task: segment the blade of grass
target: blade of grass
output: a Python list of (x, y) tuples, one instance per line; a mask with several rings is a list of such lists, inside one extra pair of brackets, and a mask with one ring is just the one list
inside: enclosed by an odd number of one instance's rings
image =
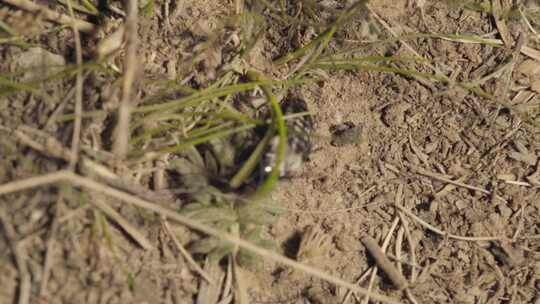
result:
[(144, 113), (156, 111), (173, 110), (179, 109), (185, 107), (187, 103), (191, 106), (203, 101), (238, 93), (253, 90), (258, 86), (265, 85), (270, 85), (286, 83), (286, 82), (298, 84), (305, 81), (297, 81), (289, 80), (285, 81), (277, 80), (269, 80), (267, 81), (262, 81), (231, 85), (216, 89), (206, 90), (190, 96), (177, 99), (164, 103), (141, 106), (134, 108), (132, 113)]
[[(202, 136), (232, 126), (232, 122), (218, 124), (213, 126), (210, 121), (204, 121), (200, 121), (201, 124), (205, 123), (207, 125), (198, 126), (195, 131), (190, 132), (190, 136), (187, 140)], [(178, 129), (181, 133), (182, 123), (177, 124), (163, 125), (146, 131), (142, 134), (133, 138), (130, 144), (137, 144), (145, 139), (150, 139), (154, 135), (173, 129)]]
[(160, 115), (152, 115), (143, 118), (139, 120), (132, 124), (131, 129), (134, 130), (149, 122), (156, 122), (174, 120), (184, 120), (187, 118), (200, 117), (202, 118), (207, 117), (212, 118), (216, 120), (230, 120), (239, 122), (260, 125), (265, 123), (262, 120), (254, 119), (240, 113), (233, 112), (226, 110), (218, 112), (213, 112), (209, 111), (205, 112), (191, 111), (184, 111), (180, 113), (156, 113)]
[(316, 63), (311, 66), (317, 68), (328, 70), (356, 70), (354, 69), (363, 70), (377, 72), (385, 72), (399, 74), (408, 77), (420, 77), (440, 81), (451, 81), (444, 76), (436, 75), (429, 73), (423, 72), (419, 72), (415, 70), (406, 70), (394, 67), (388, 66), (381, 66), (361, 64), (351, 63), (349, 64), (345, 63), (341, 64), (325, 63)]
[[(28, 91), (35, 94), (40, 94), (37, 87), (48, 82), (75, 76), (77, 73), (87, 71), (94, 71), (107, 72), (108, 70), (98, 63), (92, 62), (88, 62), (80, 65), (74, 64), (59, 67), (51, 66), (46, 67), (49, 69), (53, 68), (60, 70), (44, 78), (23, 82), (18, 82), (8, 79), (10, 78), (22, 75), (27, 72), (34, 71), (36, 67), (21, 69), (7, 75), (0, 76), (0, 84), (16, 90), (8, 90), (4, 91), (0, 88), (0, 97), (19, 91)], [(36, 89), (33, 92), (32, 89)]]
[[(218, 138), (230, 135), (251, 129), (255, 127), (255, 125), (245, 125), (238, 127), (229, 129), (222, 131), (216, 132), (208, 135), (195, 138), (178, 144), (174, 146), (159, 148), (153, 151), (149, 151), (135, 150), (130, 152), (129, 157), (139, 157), (147, 153), (150, 155), (152, 160), (162, 154), (169, 153), (175, 153), (181, 151), (187, 147), (196, 145)], [(145, 162), (150, 159), (145, 158)]]
[(336, 20), (331, 24), (329, 28), (305, 46), (283, 56), (275, 61), (273, 62), (277, 65), (282, 65), (292, 60), (299, 58), (305, 54), (311, 49), (315, 47), (320, 46), (314, 53), (311, 57), (310, 61), (316, 60), (318, 57), (324, 50), (327, 46), (330, 40), (338, 29), (341, 26), (353, 17), (357, 12), (359, 7), (365, 6), (365, 4), (369, 1), (365, 0), (360, 0), (347, 9), (345, 13), (340, 14)]
[(423, 58), (411, 57), (389, 56), (369, 56), (346, 58), (341, 58), (337, 56), (328, 56), (319, 59), (316, 63), (330, 63), (335, 64), (354, 63), (369, 62), (367, 63), (390, 62), (428, 62), (428, 60)]
[(0, 30), (4, 31), (6, 33), (11, 36), (18, 36), (18, 35), (9, 25), (4, 22), (0, 20)]
[[(96, 118), (101, 118), (107, 115), (107, 111), (101, 110), (96, 110), (94, 111), (90, 111), (84, 112), (81, 116), (81, 118), (85, 119)], [(72, 114), (68, 114), (60, 115), (55, 119), (52, 121), (59, 122), (67, 122), (72, 120), (75, 119), (75, 115), (73, 112)]]
[[(253, 196), (253, 200), (258, 200), (266, 197), (271, 192), (278, 180), (280, 173), (280, 164), (284, 161), (287, 144), (287, 130), (283, 114), (280, 106), (276, 97), (272, 92), (270, 85), (261, 85), (261, 87), (268, 100), (272, 108), (272, 122), (276, 129), (279, 139), (276, 163), (271, 172)], [(267, 79), (261, 74), (254, 71), (248, 71), (247, 76), (252, 81), (264, 81)]]
[(2, 0), (4, 2), (19, 8), (41, 15), (47, 19), (54, 22), (65, 25), (70, 25), (74, 23), (76, 24), (78, 29), (82, 32), (90, 33), (94, 31), (97, 27), (93, 24), (82, 20), (72, 18), (68, 16), (52, 10), (45, 6), (37, 4), (29, 0)]
[[(87, 7), (83, 2), (83, 5), (78, 4), (76, 3), (72, 3), (72, 8), (76, 11), (90, 15), (95, 16), (96, 16), (100, 13), (99, 12), (94, 6), (91, 6)], [(65, 6), (69, 6), (68, 5), (66, 0), (57, 0), (55, 1)]]
[[(42, 95), (42, 94), (39, 89), (32, 84), (28, 84), (20, 82), (13, 81), (4, 77), (0, 76), (0, 93), (0, 97), (4, 96), (13, 92), (23, 91), (25, 92), (29, 92), (35, 94), (39, 96)], [(6, 88), (2, 88), (1, 86), (3, 86)]]
[(273, 136), (275, 132), (275, 127), (270, 127), (263, 138), (258, 144), (255, 149), (250, 156), (244, 163), (240, 170), (235, 174), (229, 183), (230, 187), (234, 189), (238, 188), (251, 174), (258, 164), (270, 140)]

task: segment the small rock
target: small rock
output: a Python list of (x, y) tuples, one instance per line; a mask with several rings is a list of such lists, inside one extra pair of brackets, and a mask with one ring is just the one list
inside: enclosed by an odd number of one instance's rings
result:
[(540, 79), (536, 79), (532, 81), (531, 82), (530, 86), (531, 90), (532, 90), (538, 93), (540, 93)]
[(531, 153), (523, 143), (517, 140), (513, 141), (515, 148), (517, 151), (508, 153), (508, 156), (513, 159), (519, 161), (523, 162), (531, 166), (534, 166), (537, 162), (538, 158), (537, 157), (534, 153)]
[(351, 122), (347, 122), (334, 126), (329, 129), (332, 134), (331, 145), (336, 147), (340, 147), (351, 144), (357, 144), (361, 142), (362, 138), (362, 128), (359, 126), (355, 126), (355, 124)]
[(513, 174), (510, 173), (506, 174), (501, 174), (497, 175), (497, 177), (499, 180), (508, 181), (514, 181), (516, 180), (516, 176)]
[(398, 127), (405, 123), (405, 112), (410, 109), (411, 105), (404, 103), (396, 103), (391, 105), (390, 105), (384, 109), (384, 112), (382, 117), (383, 121), (387, 126), (392, 127)]
[(540, 70), (540, 63), (535, 60), (531, 59), (529, 59), (524, 61), (518, 66), (517, 70), (522, 73), (528, 76), (531, 76), (537, 74)]
[(466, 203), (468, 202), (466, 202), (462, 200), (457, 200), (455, 203), (457, 208), (459, 209), (457, 210), (462, 210), (468, 207), (470, 205)]
[(41, 48), (35, 47), (29, 49), (13, 59), (12, 68), (13, 71), (26, 70), (23, 75), (21, 80), (26, 81), (39, 78), (45, 78), (57, 72), (59, 68), (65, 65), (65, 59), (61, 56), (50, 52)]
[(499, 214), (500, 214), (503, 219), (509, 219), (513, 213), (512, 209), (507, 206), (503, 204), (501, 204), (497, 206)]
[(524, 251), (520, 248), (514, 246), (508, 242), (502, 242), (498, 243), (492, 243), (490, 250), (493, 255), (500, 261), (505, 264), (511, 267), (516, 267), (524, 264), (525, 260)]

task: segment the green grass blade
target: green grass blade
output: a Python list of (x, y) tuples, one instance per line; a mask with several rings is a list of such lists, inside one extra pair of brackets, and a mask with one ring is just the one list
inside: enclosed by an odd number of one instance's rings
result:
[[(280, 174), (280, 164), (284, 161), (287, 144), (287, 130), (284, 117), (277, 99), (273, 93), (269, 85), (262, 85), (261, 87), (267, 98), (272, 108), (273, 118), (272, 122), (276, 128), (279, 139), (276, 164), (261, 186), (253, 196), (253, 200), (258, 200), (263, 198), (270, 194), (277, 182)], [(266, 80), (262, 75), (254, 71), (249, 71), (247, 74), (248, 78), (253, 81), (262, 81)]]
[(340, 14), (336, 20), (320, 35), (305, 46), (298, 49), (281, 57), (273, 62), (277, 65), (282, 65), (292, 60), (299, 58), (315, 47), (319, 46), (319, 48), (315, 51), (310, 60), (311, 62), (317, 59), (327, 46), (330, 40), (338, 29), (345, 23), (351, 19), (358, 11), (358, 8), (365, 7), (365, 4), (369, 1), (365, 0), (360, 0), (347, 9), (345, 13)]
[(235, 189), (241, 186), (243, 182), (247, 179), (256, 168), (259, 163), (266, 148), (270, 140), (273, 136), (275, 132), (275, 128), (269, 127), (264, 137), (258, 144), (255, 149), (250, 156), (244, 163), (240, 170), (235, 174), (229, 183), (231, 188)]
[(155, 151), (143, 151), (139, 150), (130, 152), (130, 157), (139, 157), (147, 153), (152, 153), (153, 157), (156, 157), (162, 154), (169, 153), (176, 153), (190, 146), (198, 145), (209, 141), (215, 139), (227, 136), (254, 128), (254, 125), (246, 125), (242, 126), (225, 130), (209, 134), (209, 135), (199, 137), (191, 139), (173, 146), (156, 149)]

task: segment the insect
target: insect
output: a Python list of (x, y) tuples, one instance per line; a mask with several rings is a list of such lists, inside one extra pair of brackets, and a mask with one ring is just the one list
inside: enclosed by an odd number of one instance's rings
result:
[[(282, 102), (281, 107), (282, 111), (286, 118), (287, 136), (287, 145), (284, 159), (279, 167), (279, 177), (291, 177), (300, 170), (304, 162), (308, 160), (312, 149), (312, 143), (311, 136), (314, 124), (313, 118), (308, 112), (308, 108), (306, 102), (302, 99), (298, 97), (288, 97)], [(261, 163), (261, 175), (266, 176), (273, 170), (277, 162), (279, 140), (279, 136), (274, 136), (270, 141), (268, 149), (264, 154)], [(292, 114), (307, 114), (305, 115), (294, 115)]]

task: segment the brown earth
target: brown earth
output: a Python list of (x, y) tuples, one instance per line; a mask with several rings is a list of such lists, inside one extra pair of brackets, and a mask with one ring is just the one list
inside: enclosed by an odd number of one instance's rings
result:
[[(375, 263), (362, 240), (367, 234), (381, 243), (391, 231), (387, 255), (409, 282), (406, 291), (396, 290), (388, 276), (379, 270), (371, 289), (403, 303), (538, 303), (540, 299), (540, 129), (534, 125), (534, 113), (538, 114), (538, 59), (519, 54), (518, 44), (506, 47), (422, 37), (401, 42), (369, 43), (393, 36), (376, 18), (375, 13), (396, 33), (487, 34), (489, 38), (499, 38), (498, 29), (491, 15), (451, 1), (381, 1), (370, 2), (372, 13), (361, 14), (337, 31), (329, 46), (332, 51), (356, 49), (355, 56), (384, 55), (411, 57), (407, 44), (444, 74), (459, 82), (482, 80), (480, 87), (501, 100), (511, 99), (509, 108), (454, 84), (372, 71), (319, 71), (322, 80), (301, 85), (298, 92), (305, 98), (316, 121), (313, 152), (299, 175), (281, 181), (272, 196), (283, 210), (276, 222), (267, 228), (267, 235), (275, 242), (280, 253), (354, 283)], [(76, 190), (59, 192), (57, 186), (46, 186), (0, 196), (1, 232), (0, 253), (0, 303), (14, 303), (21, 299), (24, 284), (29, 283), (30, 303), (219, 303), (209, 295), (205, 299), (200, 292), (221, 293), (221, 303), (240, 302), (226, 296), (231, 283), (208, 288), (180, 253), (170, 237), (172, 232), (186, 248), (202, 236), (170, 220), (170, 232), (156, 217), (97, 193)], [(221, 30), (224, 22), (234, 14), (234, 2), (194, 1), (156, 1), (153, 16), (139, 16), (140, 49), (137, 54), (144, 79), (181, 79), (186, 85), (208, 86), (235, 54), (226, 44), (208, 48), (196, 70), (185, 70), (192, 51), (213, 33), (218, 33), (217, 45), (227, 38), (242, 39), (235, 30)], [(72, 78), (46, 83), (41, 97), (25, 92), (0, 95), (0, 190), (3, 184), (62, 169), (65, 164), (21, 142), (13, 131), (22, 125), (37, 128), (70, 147), (72, 123), (47, 123), (53, 112), (66, 100), (66, 113), (72, 113)], [(1, 3), (0, 15), (15, 28), (17, 24), (33, 37), (24, 41), (35, 44), (0, 43), (0, 72), (21, 81), (35, 78), (33, 73), (12, 74), (39, 65), (31, 63), (41, 57), (58, 65), (74, 62), (74, 39), (70, 29), (42, 33), (54, 25), (36, 17), (31, 28), (20, 25), (33, 17)], [(265, 259), (262, 269), (242, 272), (249, 291), (249, 303), (342, 303), (348, 290)], [(243, 64), (280, 80), (291, 70), (272, 65), (272, 60), (311, 41), (318, 31), (312, 27), (287, 25), (267, 16), (267, 29)], [(119, 75), (100, 73), (87, 75), (84, 86), (84, 110), (113, 109), (118, 105)], [(82, 198), (109, 203), (156, 247), (145, 252), (112, 221), (107, 226), (105, 215), (79, 202)], [(105, 138), (100, 149), (107, 150), (108, 120), (98, 118), (85, 121), (81, 141), (89, 145), (94, 137)], [(519, 16), (512, 16), (506, 23), (513, 42), (523, 37), (526, 45), (538, 49), (538, 40)], [(153, 187), (147, 174), (152, 167), (130, 167), (130, 180), (143, 190), (135, 193), (146, 199)], [(88, 60), (102, 37), (83, 36), (84, 57)], [(399, 62), (396, 67), (432, 74), (432, 70), (418, 63)], [(526, 13), (538, 10), (533, 1), (514, 4)], [(157, 88), (139, 84), (138, 97), (150, 96)], [(168, 197), (163, 205), (178, 210), (179, 197)], [(516, 115), (516, 108), (531, 109), (532, 116)], [(336, 1), (321, 1), (325, 6), (343, 8), (343, 4)], [(352, 295), (346, 303), (362, 303), (362, 295)], [(122, 52), (110, 62), (122, 66)], [(213, 270), (217, 279), (227, 267)], [(204, 259), (196, 254), (197, 263), (204, 264)], [(359, 285), (368, 287), (368, 278)]]

